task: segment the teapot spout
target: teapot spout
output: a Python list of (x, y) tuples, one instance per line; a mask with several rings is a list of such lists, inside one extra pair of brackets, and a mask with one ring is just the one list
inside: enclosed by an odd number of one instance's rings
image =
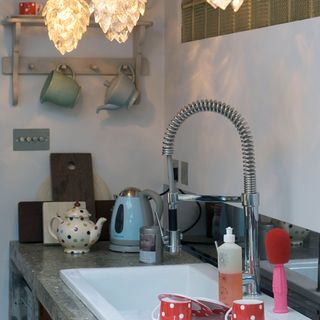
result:
[(107, 104), (100, 106), (96, 109), (96, 113), (98, 114), (101, 110), (107, 110), (105, 111), (111, 110), (115, 110), (120, 108), (121, 106), (116, 105), (107, 103)]
[(90, 236), (90, 240), (89, 240), (91, 245), (93, 244), (99, 239), (100, 235), (103, 225), (107, 220), (106, 218), (101, 217), (97, 222), (93, 228), (91, 230)]
[(108, 110), (106, 106), (104, 104), (103, 106), (99, 106), (96, 110), (97, 115), (101, 110)]

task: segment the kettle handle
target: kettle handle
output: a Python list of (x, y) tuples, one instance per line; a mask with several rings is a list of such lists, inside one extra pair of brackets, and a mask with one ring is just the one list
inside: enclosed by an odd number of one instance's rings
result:
[(61, 221), (62, 220), (58, 217), (52, 217), (52, 219), (51, 219), (49, 224), (48, 227), (49, 234), (55, 239), (58, 241), (58, 236), (57, 238), (56, 232), (53, 231), (53, 222), (56, 218), (60, 223)]
[[(155, 192), (149, 189), (147, 189), (140, 192), (142, 193), (140, 194), (151, 197), (154, 201), (156, 205), (156, 213), (158, 214), (159, 220), (161, 219), (163, 211), (163, 203), (161, 197)], [(157, 222), (154, 215), (154, 224), (157, 224)]]

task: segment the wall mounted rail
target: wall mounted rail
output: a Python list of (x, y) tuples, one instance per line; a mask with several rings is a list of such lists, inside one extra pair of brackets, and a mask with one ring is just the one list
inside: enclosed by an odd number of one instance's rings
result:
[[(12, 16), (3, 20), (2, 25), (12, 26), (12, 56), (2, 58), (2, 73), (6, 75), (12, 75), (12, 103), (15, 107), (18, 103), (19, 85), (19, 75), (43, 75), (48, 74), (60, 64), (65, 64), (70, 66), (76, 75), (106, 75), (110, 76), (117, 75), (119, 67), (123, 64), (130, 64), (134, 66), (136, 75), (136, 87), (141, 92), (140, 87), (141, 83), (140, 76), (149, 74), (148, 60), (142, 55), (142, 48), (145, 38), (145, 32), (147, 28), (152, 26), (154, 22), (148, 21), (139, 21), (133, 32), (133, 56), (128, 58), (90, 58), (58, 57), (25, 57), (21, 55), (20, 41), (21, 35), (23, 31), (23, 27), (36, 27), (41, 26), (45, 27), (44, 19), (40, 16)], [(97, 23), (91, 22), (89, 27), (100, 27)]]

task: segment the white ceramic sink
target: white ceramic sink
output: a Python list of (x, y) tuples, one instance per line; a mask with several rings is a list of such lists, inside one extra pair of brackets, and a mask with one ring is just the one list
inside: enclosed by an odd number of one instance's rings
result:
[(315, 282), (317, 282), (318, 276), (318, 259), (301, 259), (297, 260), (290, 260), (285, 266), (286, 268), (299, 274), (306, 277)]
[(158, 295), (162, 293), (178, 293), (190, 296), (207, 297), (214, 299), (217, 288), (217, 283), (212, 275), (212, 266), (202, 263), (200, 264), (191, 264), (156, 266), (126, 267), (110, 268), (76, 269), (60, 270), (61, 279), (68, 285), (99, 319), (103, 320), (144, 319), (150, 319), (151, 312), (158, 303)]
[[(217, 300), (218, 287), (217, 284), (218, 274), (216, 268), (209, 264), (204, 263), (194, 264), (168, 265), (108, 268), (76, 269), (68, 269), (59, 271), (62, 279), (99, 320), (150, 320), (152, 311), (158, 305), (158, 295), (162, 293), (177, 293), (195, 297), (202, 297)], [(259, 298), (265, 301), (266, 320), (281, 319), (298, 320), (307, 318), (292, 310), (287, 315), (276, 315), (272, 313), (272, 300), (269, 296), (263, 295)]]

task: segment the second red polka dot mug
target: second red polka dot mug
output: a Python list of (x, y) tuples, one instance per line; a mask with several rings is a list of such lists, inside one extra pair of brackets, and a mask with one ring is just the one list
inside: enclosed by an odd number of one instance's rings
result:
[(264, 320), (264, 302), (260, 300), (252, 299), (239, 299), (241, 300), (237, 300), (233, 301), (233, 303), (232, 308), (229, 309), (225, 316), (225, 320)]

